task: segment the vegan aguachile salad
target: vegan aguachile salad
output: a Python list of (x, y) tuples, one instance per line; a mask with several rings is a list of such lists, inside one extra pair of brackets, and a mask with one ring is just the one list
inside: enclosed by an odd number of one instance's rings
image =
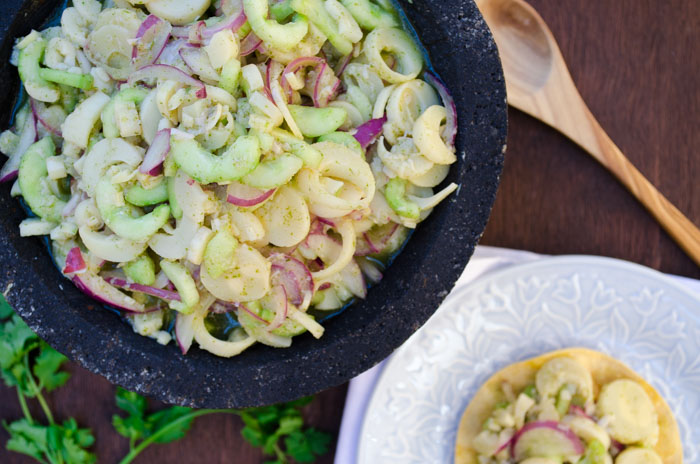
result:
[(638, 375), (624, 364), (600, 352), (579, 348), (562, 350), (509, 366), (496, 374), (478, 390), (463, 415), (459, 430), (455, 455), (455, 464), (673, 464), (683, 462), (679, 431), (670, 409), (661, 396)]
[(166, 345), (174, 336), (184, 354), (196, 343), (217, 356), (233, 357), (257, 342), (276, 347), (289, 347), (294, 336), (307, 332), (319, 338), (325, 330), (319, 319), (366, 295), (368, 284), (376, 283), (412, 229), (459, 186), (440, 187), (455, 161), (456, 109), (440, 79), (425, 70), (424, 58), (388, 0), (119, 0), (75, 0), (62, 13), (59, 25), (17, 39), (13, 56), (25, 93), (11, 128), (0, 135), (0, 151), (9, 157), (0, 172), (0, 181), (13, 181), (12, 195), (21, 197), (33, 216), (20, 223), (21, 236), (48, 236), (57, 266), (84, 292), (124, 315), (136, 332)]

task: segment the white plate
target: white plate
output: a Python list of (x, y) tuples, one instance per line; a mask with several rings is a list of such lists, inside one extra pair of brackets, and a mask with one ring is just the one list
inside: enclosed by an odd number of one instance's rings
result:
[(496, 371), (509, 364), (559, 348), (582, 346), (600, 350), (624, 361), (649, 381), (668, 401), (679, 424), (686, 463), (700, 462), (700, 298), (656, 271), (618, 260), (593, 257), (557, 257), (516, 266), (492, 274), (454, 291), (434, 316), (395, 353), (383, 370), (368, 406), (360, 436), (358, 462), (362, 464), (397, 463), (405, 464), (452, 463), (457, 426), (463, 410), (479, 386)]

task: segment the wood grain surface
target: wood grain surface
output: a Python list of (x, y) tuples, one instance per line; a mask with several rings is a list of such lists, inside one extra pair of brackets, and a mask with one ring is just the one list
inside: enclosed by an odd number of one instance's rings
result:
[[(696, 130), (700, 116), (700, 88), (697, 75), (700, 64), (700, 2), (696, 0), (530, 0), (551, 27), (582, 96), (610, 136), (635, 165), (693, 222), (700, 225), (700, 131)], [(595, 254), (634, 261), (662, 271), (700, 278), (700, 270), (673, 242), (638, 203), (609, 173), (563, 136), (518, 111), (511, 111), (506, 165), (496, 204), (482, 243), (552, 254)], [(113, 400), (114, 388), (106, 380), (72, 365), (72, 380), (49, 399), (59, 418), (73, 416), (96, 431), (99, 462), (114, 463), (127, 452), (128, 443), (111, 429), (111, 416), (117, 412)], [(152, 447), (136, 463), (262, 463), (263, 457), (239, 438), (240, 420), (227, 416), (209, 416), (198, 420), (186, 438), (176, 443)], [(337, 435), (343, 408), (346, 386), (322, 392), (306, 410), (309, 423)], [(14, 419), (21, 415), (13, 390), (2, 387), (0, 391), (0, 419)], [(0, 449), (0, 463), (23, 463), (32, 461)], [(332, 452), (318, 462), (332, 463)], [(0, 442), (4, 443), (8, 435), (0, 430)]]

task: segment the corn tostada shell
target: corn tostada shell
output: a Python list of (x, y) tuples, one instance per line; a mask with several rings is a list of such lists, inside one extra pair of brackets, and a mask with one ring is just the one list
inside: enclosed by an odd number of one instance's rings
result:
[(501, 386), (505, 380), (511, 385), (516, 394), (534, 383), (536, 372), (550, 359), (564, 356), (572, 358), (588, 369), (594, 381), (594, 394), (597, 399), (601, 386), (618, 379), (630, 379), (639, 383), (645, 390), (655, 407), (659, 423), (659, 439), (654, 449), (661, 458), (664, 464), (681, 464), (683, 460), (679, 429), (669, 406), (659, 393), (638, 374), (624, 363), (601, 352), (584, 348), (570, 348), (550, 352), (543, 355), (510, 365), (500, 370), (487, 380), (476, 393), (462, 415), (457, 435), (454, 464), (478, 464), (477, 453), (471, 445), (475, 437), (481, 432), (483, 423), (489, 418), (496, 405), (505, 400)]

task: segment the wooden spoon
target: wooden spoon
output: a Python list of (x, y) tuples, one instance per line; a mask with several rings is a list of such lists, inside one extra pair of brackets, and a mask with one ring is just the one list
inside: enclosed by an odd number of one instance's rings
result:
[(552, 33), (536, 10), (523, 0), (475, 0), (492, 32), (499, 50), (505, 73), (508, 104), (544, 122), (561, 132), (579, 145), (616, 176), (647, 209), (670, 235), (696, 263), (700, 266), (700, 230), (658, 191), (629, 161), (601, 127), (584, 102), (573, 81)]

